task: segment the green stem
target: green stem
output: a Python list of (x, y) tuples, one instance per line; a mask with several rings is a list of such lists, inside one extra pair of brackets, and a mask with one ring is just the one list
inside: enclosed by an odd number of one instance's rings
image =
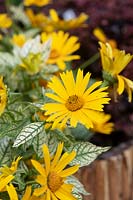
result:
[(101, 85), (100, 88), (108, 86), (110, 86), (110, 85), (109, 81), (105, 80), (104, 80)]
[(97, 53), (90, 58), (80, 66), (81, 69), (85, 69), (86, 68), (97, 60), (100, 56), (99, 52)]

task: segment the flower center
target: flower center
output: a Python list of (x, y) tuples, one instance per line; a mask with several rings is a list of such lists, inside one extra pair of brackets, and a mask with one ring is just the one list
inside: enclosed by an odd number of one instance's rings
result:
[(68, 97), (67, 101), (65, 105), (69, 111), (73, 111), (71, 112), (78, 110), (82, 108), (84, 103), (82, 98), (81, 98), (76, 95), (71, 95), (73, 96), (69, 96), (69, 99)]
[(60, 188), (63, 183), (63, 178), (60, 177), (57, 173), (53, 172), (51, 172), (48, 177), (48, 186), (51, 191), (54, 192)]
[(55, 59), (59, 57), (60, 55), (56, 49), (52, 49), (54, 50), (51, 50), (50, 57), (50, 59)]

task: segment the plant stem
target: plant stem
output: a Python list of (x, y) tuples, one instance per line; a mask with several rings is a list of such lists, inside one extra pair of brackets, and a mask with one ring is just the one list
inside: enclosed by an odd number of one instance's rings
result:
[(85, 69), (86, 68), (97, 60), (100, 56), (100, 55), (101, 54), (97, 53), (94, 55), (85, 62), (80, 66), (81, 69)]

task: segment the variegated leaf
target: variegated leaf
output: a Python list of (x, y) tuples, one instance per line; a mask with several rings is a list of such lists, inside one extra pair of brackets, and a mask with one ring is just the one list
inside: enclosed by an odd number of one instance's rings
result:
[(42, 122), (37, 122), (29, 124), (22, 129), (20, 133), (17, 137), (15, 141), (14, 142), (13, 147), (17, 147), (23, 144), (32, 139), (37, 135), (43, 131), (44, 127), (44, 123)]

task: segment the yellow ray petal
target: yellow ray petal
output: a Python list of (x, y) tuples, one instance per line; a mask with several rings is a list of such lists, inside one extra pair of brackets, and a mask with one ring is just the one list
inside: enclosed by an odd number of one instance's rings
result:
[(32, 164), (39, 173), (45, 178), (46, 178), (46, 171), (45, 170), (40, 163), (35, 160), (31, 160)]
[(118, 86), (117, 91), (120, 96), (123, 92), (124, 90), (124, 82), (123, 78), (119, 75), (117, 75), (118, 81)]
[(58, 160), (59, 161), (63, 148), (63, 143), (59, 143), (57, 149), (56, 153), (52, 162), (51, 163), (51, 170), (54, 169), (54, 168), (57, 164)]
[(50, 155), (49, 150), (47, 146), (47, 145), (44, 144), (43, 146), (43, 150), (44, 160), (46, 172), (46, 176), (48, 176), (50, 169)]
[(22, 200), (26, 200), (30, 199), (31, 193), (31, 186), (28, 186), (27, 185), (26, 190), (22, 198)]
[(78, 171), (79, 167), (78, 164), (77, 166), (73, 166), (61, 171), (59, 174), (59, 176), (64, 177), (65, 177), (69, 176), (73, 174), (77, 171)]
[(10, 198), (10, 200), (18, 200), (18, 196), (16, 191), (13, 185), (12, 184), (8, 185), (10, 186), (6, 185), (6, 188)]
[(0, 184), (0, 189), (1, 192), (5, 186), (12, 180), (14, 179), (14, 176), (12, 175), (10, 175), (5, 178), (3, 179), (5, 180), (0, 180), (0, 183), (2, 182), (2, 184)]

